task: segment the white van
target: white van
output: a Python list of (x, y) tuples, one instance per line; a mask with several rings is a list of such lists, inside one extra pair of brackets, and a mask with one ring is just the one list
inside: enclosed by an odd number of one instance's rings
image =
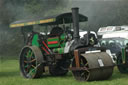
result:
[(119, 30), (120, 30), (122, 29), (118, 26), (106, 26), (108, 27), (103, 27), (99, 28), (98, 32), (96, 33), (99, 35), (101, 35), (112, 32)]
[(103, 40), (105, 38), (123, 38), (128, 39), (128, 31), (122, 30), (123, 31), (118, 31), (109, 33), (103, 34), (102, 36)]
[(99, 28), (98, 32), (97, 33), (98, 36), (101, 36), (108, 33), (111, 33), (119, 31), (128, 31), (128, 25), (123, 25), (121, 26), (111, 26), (103, 27)]

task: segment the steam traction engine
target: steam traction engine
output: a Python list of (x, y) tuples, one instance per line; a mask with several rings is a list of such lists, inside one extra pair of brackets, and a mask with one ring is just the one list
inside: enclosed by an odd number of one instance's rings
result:
[[(31, 29), (33, 25), (37, 25), (46, 26), (46, 30), (48, 25), (49, 26), (53, 27), (49, 34), (45, 34), (32, 31), (28, 34), (26, 42), (26, 46), (24, 46), (20, 54), (20, 68), (22, 75), (26, 78), (37, 78), (41, 76), (46, 71), (46, 67), (48, 67), (50, 75), (57, 76), (65, 75), (68, 71), (70, 69), (74, 75), (75, 79), (83, 81), (96, 80), (102, 80), (107, 79), (112, 75), (113, 69), (113, 62), (109, 54), (107, 53), (105, 48), (95, 47), (94, 46), (97, 42), (95, 35), (89, 32), (85, 34), (83, 38), (80, 38), (79, 33), (79, 23), (87, 21), (87, 17), (81, 14), (79, 14), (79, 12), (78, 8), (72, 8), (72, 13), (64, 13), (56, 16), (40, 19), (31, 20), (23, 21), (17, 21), (11, 24), (10, 27), (12, 28), (21, 27), (22, 31), (25, 29)], [(74, 31), (71, 31), (70, 29), (72, 25), (71, 25), (73, 22), (73, 27)], [(71, 26), (67, 28), (66, 25), (67, 25)]]

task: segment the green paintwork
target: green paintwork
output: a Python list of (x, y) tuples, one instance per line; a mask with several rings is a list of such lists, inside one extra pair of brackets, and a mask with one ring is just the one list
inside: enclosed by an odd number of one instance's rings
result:
[(35, 75), (36, 71), (36, 70), (31, 68), (28, 74), (31, 76)]
[(122, 60), (124, 64), (125, 62), (125, 48), (122, 48)]
[(48, 42), (53, 41), (59, 41), (59, 37), (56, 37), (52, 38), (48, 38)]
[(35, 46), (39, 47), (39, 43), (38, 42), (39, 38), (38, 34), (35, 34), (32, 40), (32, 46)]
[(65, 43), (66, 45), (65, 41), (64, 43), (60, 44), (61, 47), (65, 47)]
[(57, 44), (52, 44), (48, 45), (49, 48), (58, 47), (59, 47), (59, 43)]
[(62, 34), (60, 37), (60, 42), (63, 42), (59, 45), (62, 47), (65, 47), (66, 41), (66, 34)]
[[(54, 44), (49, 44), (48, 47), (50, 48), (54, 48), (53, 51), (53, 52), (57, 53), (62, 54), (64, 53), (64, 49), (66, 42), (66, 34), (63, 34), (59, 37), (50, 38), (49, 37), (48, 42), (54, 41), (58, 41), (60, 43)], [(62, 48), (57, 48), (57, 47), (61, 47)]]
[(29, 65), (28, 64), (23, 67), (27, 68)]
[[(118, 68), (121, 73), (128, 73), (128, 68), (126, 66), (127, 61), (126, 63), (126, 57), (128, 57), (124, 54), (126, 54), (125, 51), (126, 53), (125, 48), (122, 48), (122, 55), (120, 56), (118, 56), (117, 60), (117, 64)], [(124, 66), (121, 65), (122, 63), (123, 65)]]
[(53, 41), (58, 41), (58, 43), (56, 44), (48, 44), (48, 47), (51, 48), (55, 47), (59, 47), (59, 37), (53, 37), (55, 38), (50, 38), (46, 41), (50, 42)]
[(46, 24), (51, 23), (56, 21), (56, 19), (54, 18), (47, 18), (49, 19), (45, 19), (41, 20), (43, 19), (38, 20), (28, 21), (23, 21), (25, 22), (21, 21), (15, 22), (9, 25), (11, 28), (20, 27), (29, 26), (39, 24)]
[(27, 58), (32, 56), (30, 56), (31, 54), (31, 50), (30, 50), (26, 53), (28, 54), (24, 56), (27, 57)]
[(65, 40), (66, 39), (66, 35), (64, 34), (63, 33), (60, 37), (61, 40)]
[(65, 53), (64, 52), (64, 48), (56, 48), (52, 50), (54, 51), (53, 52), (61, 54)]

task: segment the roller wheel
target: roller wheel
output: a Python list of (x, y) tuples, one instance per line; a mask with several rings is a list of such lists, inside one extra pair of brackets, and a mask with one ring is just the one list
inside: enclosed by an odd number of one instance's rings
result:
[(126, 64), (123, 64), (122, 57), (121, 53), (120, 52), (117, 57), (117, 66), (118, 68), (121, 73), (128, 73), (128, 67), (124, 65)]
[(68, 68), (70, 64), (70, 62), (63, 61), (59, 61), (58, 63), (57, 61), (57, 64), (53, 66), (50, 66), (49, 69), (49, 73), (53, 76), (63, 76), (67, 74), (68, 72)]
[(35, 46), (25, 46), (22, 50), (20, 56), (20, 67), (21, 75), (22, 73), (23, 77), (28, 78), (39, 78), (42, 74), (44, 70), (44, 67), (42, 63), (43, 59), (43, 56), (39, 48)]
[[(87, 81), (90, 75), (90, 73), (88, 69), (88, 64), (85, 58), (81, 56), (80, 59), (80, 67), (82, 67), (86, 69), (87, 70), (78, 70), (80, 71), (76, 70), (74, 71), (73, 69), (72, 72), (76, 80), (83, 81)], [(75, 58), (72, 63), (72, 67), (76, 67)]]

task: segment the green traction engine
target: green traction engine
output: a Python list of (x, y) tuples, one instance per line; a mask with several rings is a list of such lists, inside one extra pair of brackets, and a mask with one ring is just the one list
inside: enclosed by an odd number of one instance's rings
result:
[[(97, 39), (94, 34), (93, 34), (89, 32), (88, 33), (83, 36), (85, 37), (80, 38), (79, 33), (79, 23), (82, 22), (82, 23), (88, 20), (89, 19), (85, 16), (81, 14), (79, 14), (79, 12), (78, 8), (72, 8), (72, 12), (59, 14), (58, 15), (44, 18), (29, 20), (17, 21), (9, 25), (12, 29), (13, 28), (21, 27), (22, 32), (24, 35), (25, 45), (22, 49), (20, 55), (20, 60), (19, 58), (21, 74), (26, 78), (37, 78), (42, 77), (44, 76), (47, 70), (52, 76), (59, 76), (66, 75), (70, 69), (73, 75), (76, 80), (85, 81), (100, 80), (104, 80), (109, 78), (112, 74), (114, 65), (110, 55), (107, 53), (105, 48), (97, 47), (93, 45), (97, 44)], [(48, 30), (48, 26), (51, 27), (51, 31), (46, 33), (44, 32), (37, 32), (33, 31), (33, 26), (34, 26), (37, 25), (45, 27), (45, 30)], [(25, 33), (27, 33), (27, 38), (25, 37)], [(73, 32), (72, 30), (73, 27)]]
[(120, 72), (126, 74), (124, 73), (128, 73), (128, 45), (124, 48), (122, 48), (122, 51), (117, 54), (117, 66)]

